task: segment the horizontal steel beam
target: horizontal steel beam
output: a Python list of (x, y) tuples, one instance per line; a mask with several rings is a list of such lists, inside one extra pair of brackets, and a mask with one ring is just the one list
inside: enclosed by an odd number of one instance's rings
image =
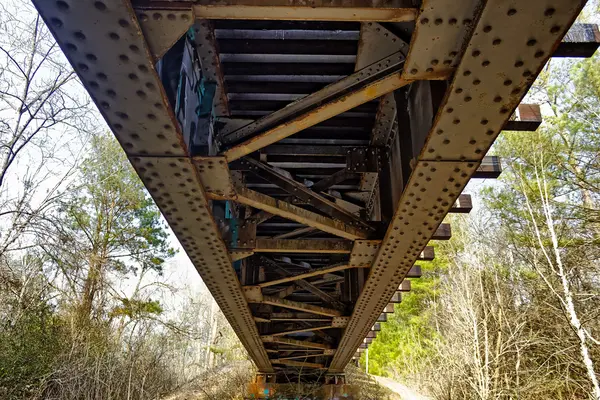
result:
[(315, 353), (311, 354), (306, 354), (294, 356), (286, 357), (281, 357), (272, 360), (272, 363), (277, 363), (277, 361), (285, 360), (289, 360), (302, 359), (313, 357), (326, 357), (333, 356), (333, 353)]
[(312, 253), (335, 254), (347, 254), (351, 252), (352, 246), (352, 242), (347, 240), (331, 239), (259, 239), (256, 240), (256, 246), (252, 251), (263, 253)]
[(322, 315), (330, 317), (336, 317), (342, 315), (341, 311), (337, 310), (305, 303), (283, 299), (278, 297), (270, 296), (263, 296), (263, 299), (261, 303), (304, 312), (307, 312), (319, 315)]
[(294, 346), (300, 348), (319, 349), (326, 350), (330, 350), (331, 346), (327, 344), (317, 343), (311, 342), (304, 340), (297, 340), (288, 338), (263, 336), (261, 340), (265, 343), (274, 343), (278, 344)]
[(410, 292), (411, 288), (411, 281), (406, 279), (402, 281), (397, 290), (400, 292)]
[(252, 20), (291, 20), (314, 21), (368, 21), (391, 22), (404, 22), (413, 21), (419, 12), (412, 2), (404, 0), (397, 0), (387, 1), (384, 5), (377, 1), (365, 0), (352, 0), (341, 3), (336, 1), (326, 0), (313, 1), (309, 4), (300, 0), (266, 0), (258, 3), (252, 0), (227, 0), (216, 2), (209, 0), (199, 0), (192, 3), (188, 1), (172, 1), (134, 0), (133, 4), (136, 9), (152, 11), (157, 9), (164, 10), (188, 10), (192, 7), (195, 17), (201, 19), (229, 19)]
[(283, 239), (294, 238), (294, 237), (306, 235), (318, 231), (316, 228), (310, 227), (302, 227), (289, 232), (284, 233), (274, 236), (273, 235), (273, 239), (279, 240)]
[(323, 325), (321, 326), (313, 327), (309, 327), (303, 328), (284, 331), (280, 332), (272, 333), (267, 334), (266, 336), (271, 336), (275, 337), (278, 336), (282, 336), (300, 333), (318, 331), (316, 330), (321, 330), (335, 328), (331, 325)]
[(281, 172), (267, 164), (249, 157), (247, 157), (240, 162), (247, 164), (250, 170), (259, 176), (264, 178), (278, 186), (293, 196), (302, 200), (319, 210), (334, 218), (344, 222), (359, 229), (369, 230), (370, 228), (366, 223), (356, 216), (319, 194), (308, 188), (304, 185), (286, 176)]
[(448, 212), (453, 213), (469, 213), (472, 209), (472, 202), (471, 195), (467, 194), (461, 194), (453, 205)]
[(302, 224), (307, 225), (328, 233), (351, 240), (366, 238), (367, 234), (363, 231), (307, 210), (302, 208), (243, 187), (237, 187), (237, 195), (231, 199), (240, 203)]
[(512, 118), (504, 124), (503, 130), (508, 131), (536, 131), (543, 121), (540, 106), (536, 104), (520, 104), (515, 111)]
[(421, 278), (422, 274), (422, 271), (421, 266), (417, 265), (413, 265), (409, 270), (407, 273), (405, 277), (408, 278)]
[(319, 91), (294, 102), (282, 109), (222, 137), (225, 142), (232, 143), (242, 140), (242, 142), (224, 150), (222, 154), (230, 161), (235, 160), (265, 147), (305, 129), (404, 86), (410, 82), (400, 78), (400, 70), (404, 57), (400, 51), (387, 58), (390, 62), (381, 61), (383, 71), (375, 72), (375, 68), (361, 70)]
[[(340, 310), (344, 309), (344, 305), (336, 299), (326, 292), (317, 287), (311, 283), (303, 279), (296, 279), (293, 286), (297, 286), (315, 295), (329, 305), (335, 308)], [(266, 263), (266, 265), (270, 267), (270, 270), (275, 272), (284, 277), (294, 275), (284, 267), (280, 265), (276, 262), (269, 259), (265, 257), (261, 257), (262, 262)], [(283, 298), (287, 296), (279, 296), (279, 298)]]
[(499, 177), (502, 171), (501, 159), (497, 156), (485, 156), (473, 175), (472, 178), (487, 179), (495, 179)]
[(287, 359), (273, 359), (270, 361), (274, 364), (280, 364), (288, 366), (298, 367), (305, 368), (324, 369), (325, 367), (323, 364), (307, 362), (305, 361), (295, 361)]
[(443, 223), (439, 225), (439, 226), (436, 230), (431, 238), (431, 240), (447, 240), (451, 239), (451, 225), (446, 223)]
[(317, 317), (313, 314), (308, 313), (288, 312), (274, 312), (270, 314), (269, 320), (272, 321), (298, 322), (300, 321), (309, 322), (330, 322), (333, 320), (330, 318)]
[(286, 283), (295, 281), (301, 279), (306, 279), (312, 277), (340, 271), (352, 268), (359, 268), (362, 266), (353, 266), (347, 263), (342, 263), (334, 265), (321, 268), (317, 268), (310, 271), (289, 276), (290, 277), (280, 278), (275, 280), (264, 282), (258, 284), (259, 287), (267, 287)]
[(563, 40), (553, 54), (553, 57), (568, 57), (587, 58), (592, 57), (600, 45), (600, 33), (597, 24), (574, 24), (569, 30)]

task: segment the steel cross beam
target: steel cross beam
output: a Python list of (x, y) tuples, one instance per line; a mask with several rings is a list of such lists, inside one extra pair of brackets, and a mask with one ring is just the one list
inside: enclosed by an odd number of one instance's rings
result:
[[(305, 290), (315, 295), (328, 304), (339, 310), (344, 310), (344, 305), (330, 295), (311, 283), (303, 279), (299, 279), (294, 281), (294, 286), (296, 285)], [(292, 275), (289, 270), (282, 266), (276, 262), (265, 257), (259, 258), (265, 263), (280, 276), (285, 277)]]
[(407, 45), (402, 43), (403, 51), (398, 51), (330, 85), (319, 91), (302, 98), (275, 112), (232, 132), (222, 132), (217, 139), (224, 145), (235, 144), (223, 152), (228, 161), (233, 161), (285, 138), (325, 120), (397, 89), (410, 82), (401, 77), (402, 67), (404, 62)]
[(363, 230), (343, 223), (280, 200), (276, 199), (255, 191), (238, 186), (236, 195), (230, 199), (245, 205), (249, 206), (301, 223), (331, 234), (352, 240), (367, 237), (367, 233)]
[(270, 0), (262, 1), (258, 4), (252, 0), (229, 0), (216, 2), (209, 0), (179, 1), (134, 0), (135, 9), (147, 10), (150, 14), (153, 10), (192, 10), (197, 18), (212, 19), (270, 20), (332, 21), (369, 21), (392, 22), (406, 22), (415, 20), (418, 10), (410, 0), (394, 0), (383, 3), (371, 0), (356, 0), (346, 1), (342, 3), (330, 0), (312, 1), (309, 6), (304, 0)]
[(261, 162), (247, 156), (242, 162), (248, 165), (249, 169), (260, 176), (263, 176), (290, 194), (304, 201), (318, 209), (335, 218), (351, 225), (367, 230), (372, 229), (369, 225), (356, 216), (300, 183), (284, 175), (268, 164)]

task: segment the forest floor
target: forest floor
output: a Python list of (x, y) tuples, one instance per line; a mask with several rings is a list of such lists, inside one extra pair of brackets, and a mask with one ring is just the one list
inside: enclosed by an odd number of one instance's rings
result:
[(395, 381), (389, 378), (372, 375), (373, 378), (381, 385), (388, 388), (395, 393), (399, 395), (401, 400), (429, 400), (430, 398), (421, 395), (417, 393), (405, 385)]

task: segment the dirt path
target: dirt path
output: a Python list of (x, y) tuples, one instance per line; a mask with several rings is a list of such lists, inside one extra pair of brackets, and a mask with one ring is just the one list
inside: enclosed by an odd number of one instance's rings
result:
[(399, 395), (402, 400), (430, 400), (430, 398), (420, 395), (404, 385), (389, 378), (381, 377), (372, 375), (377, 381), (381, 385), (386, 387), (395, 393)]

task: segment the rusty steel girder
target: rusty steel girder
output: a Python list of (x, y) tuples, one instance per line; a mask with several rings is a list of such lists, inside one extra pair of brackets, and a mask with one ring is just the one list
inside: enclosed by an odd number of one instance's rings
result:
[(450, 239), (450, 225), (442, 223), (447, 212), (466, 213), (473, 207), (470, 196), (461, 193), (471, 178), (494, 178), (502, 172), (499, 158), (485, 155), (498, 134), (503, 130), (535, 130), (542, 121), (539, 106), (518, 104), (550, 56), (591, 56), (600, 41), (596, 25), (577, 25), (565, 36), (585, 2), (569, 0), (547, 2), (488, 2), (477, 0), (396, 0), (381, 2), (366, 0), (304, 2), (281, 0), (228, 0), (216, 3), (210, 1), (106, 0), (99, 1), (33, 0), (35, 4), (150, 193), (261, 373), (309, 383), (326, 383), (343, 372), (345, 365), (371, 343), (411, 282), (425, 272), (414, 262), (433, 260), (434, 252), (428, 241)]

